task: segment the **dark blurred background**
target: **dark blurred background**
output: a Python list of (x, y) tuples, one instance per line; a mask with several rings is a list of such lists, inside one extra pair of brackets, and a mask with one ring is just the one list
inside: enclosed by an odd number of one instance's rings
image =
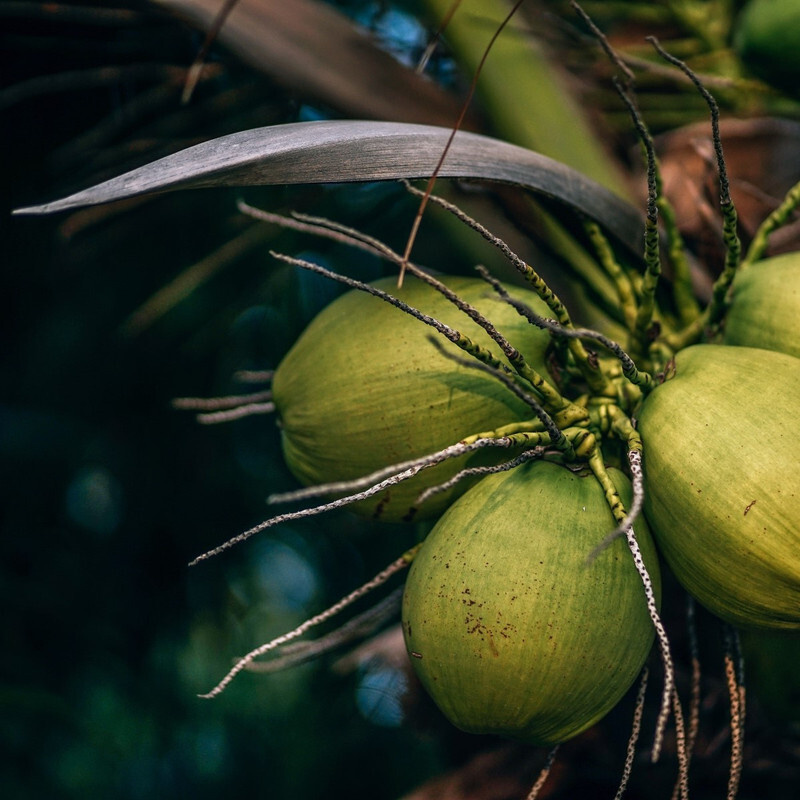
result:
[[(205, 35), (166, 10), (145, 2), (48, 4), (0, 2), (2, 210), (2, 356), (0, 362), (0, 513), (3, 529), (0, 694), (0, 792), (7, 798), (298, 797), (394, 797), (439, 768), (436, 751), (399, 725), (398, 674), (360, 669), (331, 673), (331, 660), (264, 677), (245, 675), (215, 702), (197, 699), (224, 675), (235, 656), (292, 627), (361, 584), (407, 547), (415, 532), (399, 529), (379, 534), (344, 514), (315, 524), (290, 525), (193, 569), (189, 559), (268, 516), (267, 493), (294, 485), (281, 466), (277, 431), (270, 417), (257, 417), (218, 427), (202, 427), (169, 407), (172, 397), (249, 391), (231, 377), (236, 370), (273, 368), (310, 318), (336, 294), (336, 287), (272, 263), (266, 251), (279, 234), (257, 228), (235, 210), (235, 191), (192, 192), (51, 217), (10, 218), (10, 209), (61, 195), (190, 144), (237, 130), (336, 113), (281, 88), (217, 47), (190, 104), (179, 102), (187, 71)], [(274, 210), (349, 211), (349, 222), (384, 215), (386, 228), (406, 226), (410, 207), (401, 189), (367, 188), (247, 191), (247, 200)], [(355, 273), (371, 279), (382, 274), (382, 266), (356, 255)], [(284, 236), (280, 246), (294, 254), (309, 246)]]
[[(295, 485), (281, 463), (279, 436), (271, 417), (258, 416), (219, 426), (203, 426), (169, 406), (172, 397), (242, 394), (236, 370), (273, 368), (309, 320), (339, 292), (333, 285), (270, 261), (269, 247), (312, 257), (367, 280), (388, 272), (372, 258), (252, 223), (236, 211), (236, 198), (276, 211), (301, 210), (334, 217), (402, 247), (416, 207), (399, 186), (387, 185), (203, 190), (130, 201), (48, 217), (11, 217), (11, 209), (64, 195), (196, 142), (246, 128), (321, 117), (384, 116), (378, 103), (355, 109), (299, 83), (290, 65), (269, 73), (234, 43), (212, 45), (191, 102), (180, 103), (188, 68), (203, 46), (207, 27), (163, 4), (124, 0), (116, 4), (11, 2), (0, 2), (0, 144), (2, 262), (0, 388), (0, 598), (4, 611), (0, 676), (0, 793), (9, 798), (150, 798), (154, 797), (395, 798), (453, 768), (462, 768), (459, 794), (433, 788), (429, 797), (523, 797), (545, 754), (446, 733), (423, 703), (404, 720), (406, 672), (388, 657), (326, 658), (272, 675), (242, 675), (214, 702), (197, 699), (229, 669), (232, 659), (327, 607), (385, 566), (421, 535), (415, 527), (378, 528), (344, 513), (282, 527), (191, 569), (190, 559), (267, 517), (266, 494)], [(608, 725), (569, 746), (553, 792), (613, 790), (621, 769), (631, 698)], [(335, 4), (402, 66), (416, 63), (430, 36), (414, 5), (352, 1)], [(448, 124), (468, 81), (440, 48), (429, 67), (443, 94), (424, 98), (411, 82), (410, 106), (397, 109), (398, 118)], [(463, 243), (432, 226), (423, 226), (416, 257), (445, 271), (463, 269)], [(797, 774), (794, 749), (779, 771), (770, 761), (752, 780), (772, 791), (750, 796), (789, 797)], [(723, 791), (725, 737), (708, 750), (716, 759), (707, 784)], [(323, 54), (344, 70), (349, 47), (341, 37)], [(632, 796), (648, 796), (648, 780), (674, 774), (671, 762), (659, 774), (645, 771)], [(760, 723), (773, 756), (785, 747), (768, 718)], [(711, 734), (722, 729), (720, 679), (716, 678)], [(290, 10), (267, 21), (274, 31), (289, 22), (292, 4), (264, 4)], [(393, 69), (373, 53), (373, 69)]]

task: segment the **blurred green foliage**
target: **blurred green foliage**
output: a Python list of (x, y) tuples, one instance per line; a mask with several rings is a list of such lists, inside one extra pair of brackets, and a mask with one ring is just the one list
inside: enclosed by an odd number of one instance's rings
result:
[[(231, 376), (236, 369), (274, 367), (306, 323), (337, 291), (336, 287), (271, 263), (264, 244), (220, 265), (209, 278), (148, 326), (133, 330), (125, 323), (155, 292), (247, 228), (230, 191), (193, 192), (65, 218), (10, 218), (10, 209), (32, 200), (57, 195), (191, 142), (255, 125), (295, 120), (307, 111), (297, 99), (232, 63), (220, 79), (201, 87), (193, 105), (181, 109), (177, 83), (128, 120), (133, 103), (153, 87), (130, 70), (147, 62), (189, 65), (202, 39), (189, 28), (139, 2), (124, 4), (130, 15), (108, 26), (95, 6), (43, 19), (33, 3), (0, 21), (3, 91), (35, 78), (84, 72), (75, 89), (35, 91), (0, 111), (3, 264), (0, 423), (0, 515), (3, 531), (0, 589), (4, 615), (0, 680), (0, 787), (7, 798), (297, 797), (396, 797), (439, 768), (438, 752), (409, 729), (377, 724), (360, 711), (356, 694), (362, 675), (331, 673), (332, 658), (270, 676), (243, 675), (218, 701), (198, 700), (228, 669), (233, 657), (294, 626), (371, 577), (415, 538), (413, 529), (380, 533), (346, 515), (283, 529), (195, 569), (185, 567), (190, 558), (268, 516), (265, 495), (295, 485), (282, 465), (274, 420), (261, 416), (218, 428), (202, 427), (168, 406), (173, 396), (242, 392)], [(385, 211), (385, 230), (406, 230), (413, 208), (401, 188), (334, 188), (248, 192), (249, 201), (275, 209), (298, 207), (331, 215), (345, 207), (355, 223)], [(381, 275), (382, 265), (323, 245), (314, 257), (336, 261), (347, 257), (361, 278)], [(121, 70), (118, 78), (98, 87), (89, 77), (110, 64)], [(270, 242), (293, 253), (309, 245), (275, 233)], [(119, 129), (101, 138), (102, 125)]]

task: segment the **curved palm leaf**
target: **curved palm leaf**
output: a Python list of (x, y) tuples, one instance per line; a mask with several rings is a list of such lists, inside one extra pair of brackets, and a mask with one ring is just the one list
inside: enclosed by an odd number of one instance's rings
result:
[[(196, 145), (69, 196), (45, 204), (17, 209), (15, 214), (45, 214), (147, 194), (199, 187), (327, 183), (426, 178), (432, 174), (451, 133), (447, 128), (391, 122), (348, 121), (322, 121), (280, 125), (239, 132)], [(602, 186), (574, 170), (541, 154), (479, 134), (459, 132), (455, 137), (440, 172), (441, 177), (494, 181), (520, 186), (561, 203), (591, 218), (638, 254), (644, 228), (640, 213)]]

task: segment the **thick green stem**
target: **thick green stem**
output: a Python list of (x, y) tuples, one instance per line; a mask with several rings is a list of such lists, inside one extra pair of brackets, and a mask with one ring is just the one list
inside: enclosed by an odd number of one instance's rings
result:
[(641, 437), (630, 418), (619, 407), (614, 407), (611, 411), (612, 427), (613, 432), (622, 440), (626, 443), (628, 451), (635, 451), (641, 454), (643, 449)]
[(684, 348), (701, 340), (709, 326), (709, 308), (707, 307), (703, 312), (690, 323), (681, 330), (663, 337), (662, 343), (670, 350), (674, 353)]
[(616, 288), (619, 300), (628, 330), (633, 332), (637, 313), (637, 302), (633, 285), (627, 273), (617, 261), (608, 240), (597, 223), (589, 220), (584, 220), (584, 228), (596, 252), (599, 262), (613, 282)]
[(674, 303), (680, 322), (685, 325), (696, 319), (700, 312), (700, 307), (694, 294), (691, 277), (691, 272), (683, 238), (678, 227), (674, 209), (669, 201), (662, 193), (660, 171), (657, 175), (659, 189), (657, 203), (661, 221), (667, 237), (667, 249), (669, 261), (672, 267), (673, 274), (672, 281), (672, 291)]
[(626, 518), (626, 511), (620, 495), (606, 469), (600, 447), (598, 445), (591, 454), (588, 459), (589, 466), (602, 488), (608, 505), (614, 518), (617, 523), (621, 523)]
[(711, 119), (712, 137), (719, 179), (720, 205), (723, 218), (723, 238), (726, 252), (723, 272), (715, 283), (712, 292), (712, 298), (708, 311), (708, 323), (713, 328), (717, 326), (726, 311), (728, 299), (728, 291), (741, 261), (741, 244), (738, 234), (738, 217), (731, 196), (719, 127), (719, 109), (716, 101), (693, 71), (685, 63), (666, 52), (660, 45), (655, 37), (646, 37), (664, 59), (680, 69), (693, 83), (709, 107)]
[(540, 433), (544, 431), (541, 421), (537, 419), (533, 419), (511, 423), (490, 431), (486, 431), (471, 435), (462, 440), (464, 444), (469, 444), (480, 439), (500, 438), (513, 435), (519, 433)]
[(634, 340), (638, 345), (643, 353), (647, 351), (654, 314), (656, 309), (655, 294), (661, 272), (657, 218), (647, 217), (645, 232), (645, 270), (640, 291), (640, 300), (634, 328)]
[(740, 266), (740, 270), (762, 259), (768, 245), (769, 236), (776, 230), (788, 223), (793, 213), (800, 205), (800, 181), (789, 190), (789, 191), (780, 205), (760, 225)]
[(555, 321), (542, 318), (522, 303), (512, 298), (503, 286), (481, 266), (476, 267), (479, 273), (495, 290), (502, 298), (533, 324), (567, 338), (567, 346), (576, 366), (588, 384), (596, 394), (608, 393), (609, 383), (605, 375), (598, 368), (576, 335), (566, 308), (540, 277), (526, 264), (522, 264), (540, 284), (540, 297), (544, 298), (542, 292), (549, 294), (553, 300), (553, 304), (547, 303), (557, 314), (558, 319)]
[(723, 271), (712, 287), (712, 297), (708, 309), (708, 324), (711, 328), (715, 328), (723, 318), (729, 304), (729, 291), (739, 267), (741, 259), (741, 244), (738, 234), (738, 217), (734, 205), (730, 201), (722, 205), (723, 221), (723, 239), (726, 251)]

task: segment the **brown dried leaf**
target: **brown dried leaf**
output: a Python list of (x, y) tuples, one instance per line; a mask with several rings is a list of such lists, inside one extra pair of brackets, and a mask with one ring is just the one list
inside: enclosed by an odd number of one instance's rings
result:
[[(763, 220), (782, 200), (788, 189), (800, 180), (800, 123), (774, 118), (743, 120), (722, 120), (720, 127), (732, 198), (736, 206), (743, 235), (749, 239)], [(685, 236), (699, 243), (706, 261), (719, 264), (723, 253), (721, 229), (722, 223), (718, 207), (717, 175), (709, 124), (700, 122), (677, 130), (658, 139), (665, 193), (675, 207), (678, 223)], [(786, 252), (800, 248), (800, 231), (796, 225), (773, 235), (771, 253)]]
[[(454, 124), (460, 110), (460, 102), (431, 81), (402, 64), (378, 46), (373, 39), (330, 5), (312, 0), (238, 0), (219, 33), (219, 41), (234, 52), (245, 62), (305, 98), (314, 98), (352, 117), (447, 125)], [(221, 7), (221, 0), (154, 0), (159, 4), (175, 10), (204, 30), (211, 28)]]

